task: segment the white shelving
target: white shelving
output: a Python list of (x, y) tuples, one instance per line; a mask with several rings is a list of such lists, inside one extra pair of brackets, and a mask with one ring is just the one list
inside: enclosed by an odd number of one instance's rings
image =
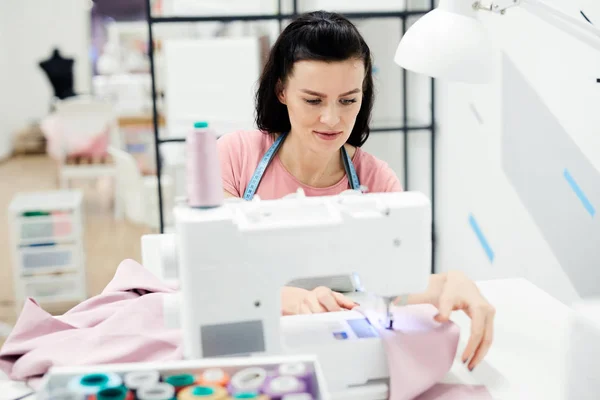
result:
[(14, 197), (9, 207), (9, 223), (16, 312), (20, 313), (24, 300), (30, 297), (40, 304), (74, 301), (82, 301), (87, 298), (84, 243), (83, 237), (82, 192), (75, 190), (21, 193)]

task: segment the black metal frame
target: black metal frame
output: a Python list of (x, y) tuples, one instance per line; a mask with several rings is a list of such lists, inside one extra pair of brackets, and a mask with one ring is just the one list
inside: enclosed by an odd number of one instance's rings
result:
[[(185, 138), (170, 138), (160, 139), (159, 134), (156, 95), (153, 25), (161, 23), (219, 22), (252, 21), (278, 21), (280, 33), (283, 27), (283, 21), (295, 18), (298, 14), (298, 0), (293, 0), (293, 10), (291, 14), (282, 14), (282, 0), (278, 0), (278, 10), (277, 14), (251, 15), (184, 16), (174, 17), (152, 17), (151, 0), (146, 0), (146, 18), (147, 22), (152, 93), (153, 99), (153, 116), (156, 170), (158, 185), (158, 193), (160, 233), (164, 233), (163, 204), (161, 178), (161, 163), (159, 147), (161, 143), (176, 142), (184, 142)], [(435, 80), (431, 78), (431, 123), (425, 126), (409, 125), (408, 116), (408, 75), (406, 70), (402, 68), (403, 96), (403, 126), (371, 128), (371, 132), (403, 131), (404, 144), (404, 189), (409, 191), (408, 166), (409, 151), (408, 135), (409, 131), (429, 131), (431, 136), (430, 149), (431, 177), (432, 237), (433, 252), (435, 249), (435, 145), (436, 123), (435, 90)], [(406, 32), (409, 18), (423, 15), (435, 7), (435, 0), (430, 0), (430, 9), (422, 10), (387, 12), (367, 12), (343, 13), (348, 19), (356, 19), (400, 18), (402, 34)], [(435, 273), (435, 257), (432, 253), (432, 273)]]

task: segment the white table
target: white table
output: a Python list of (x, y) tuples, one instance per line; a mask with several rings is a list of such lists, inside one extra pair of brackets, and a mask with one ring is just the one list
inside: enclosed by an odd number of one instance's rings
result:
[[(554, 400), (563, 400), (565, 333), (568, 325), (571, 309), (524, 279), (508, 279), (477, 282), (484, 296), (497, 308), (496, 318), (494, 345), (483, 362), (472, 373), (458, 360), (468, 340), (470, 327), (470, 319), (461, 312), (454, 313), (452, 319), (461, 327), (461, 338), (457, 359), (444, 382), (485, 384), (495, 400), (535, 399)], [(8, 395), (7, 399), (13, 399), (30, 392), (23, 385), (3, 381), (0, 376), (0, 393)]]
[(483, 362), (471, 373), (459, 360), (470, 334), (470, 320), (463, 312), (453, 313), (452, 319), (461, 329), (461, 337), (457, 359), (448, 376), (448, 382), (485, 384), (495, 400), (516, 399), (526, 399), (561, 400), (565, 399), (565, 372), (564, 368), (566, 356), (567, 332), (572, 309), (549, 295), (525, 279), (507, 279), (477, 282), (483, 294), (496, 309), (494, 344)]

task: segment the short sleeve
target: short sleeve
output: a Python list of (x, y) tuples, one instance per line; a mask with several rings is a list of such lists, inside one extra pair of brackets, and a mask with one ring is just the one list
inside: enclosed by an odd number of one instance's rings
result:
[(233, 195), (241, 198), (240, 189), (240, 178), (242, 166), (241, 153), (239, 136), (233, 133), (229, 133), (220, 137), (217, 141), (217, 146), (221, 172), (223, 189)]
[(393, 170), (389, 166), (387, 163), (383, 163), (381, 168), (380, 175), (383, 184), (382, 189), (383, 192), (400, 192), (403, 190), (399, 179)]

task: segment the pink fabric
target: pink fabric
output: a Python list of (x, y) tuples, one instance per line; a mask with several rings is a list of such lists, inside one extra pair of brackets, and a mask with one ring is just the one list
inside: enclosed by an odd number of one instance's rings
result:
[(450, 384), (441, 383), (436, 385), (426, 392), (417, 397), (415, 400), (493, 400), (493, 399), (488, 390), (483, 385), (472, 385)]
[(44, 374), (52, 366), (70, 366), (128, 362), (174, 360), (182, 358), (180, 330), (165, 330), (162, 312), (164, 294), (175, 292), (176, 288), (170, 287), (148, 272), (144, 267), (132, 260), (125, 260), (119, 266), (113, 279), (101, 294), (85, 301), (61, 316), (53, 316), (43, 310), (31, 298), (26, 301), (16, 325), (0, 351), (0, 367), (12, 380), (25, 380)]
[[(166, 329), (162, 315), (164, 296), (177, 292), (178, 288), (167, 285), (133, 260), (125, 260), (119, 266), (113, 279), (101, 294), (83, 302), (61, 316), (53, 316), (44, 311), (31, 298), (26, 302), (17, 323), (0, 352), (0, 367), (12, 380), (27, 380), (34, 386), (40, 381), (35, 379), (46, 373), (51, 366), (70, 366), (136, 362), (179, 360), (183, 358), (180, 329)], [(391, 376), (391, 400), (417, 399), (422, 400), (487, 399), (487, 390), (468, 386), (437, 384), (449, 370), (455, 355), (458, 341), (458, 329), (453, 323), (441, 324), (434, 321), (435, 309), (429, 306), (412, 306), (399, 309), (396, 313), (396, 332), (380, 329), (386, 348)]]
[[(233, 132), (223, 136), (218, 141), (219, 155), (224, 189), (236, 197), (242, 197), (251, 178), (264, 154), (274, 142), (273, 137), (258, 130)], [(266, 170), (256, 193), (262, 199), (277, 199), (296, 192), (298, 188), (302, 188), (307, 196), (318, 196), (335, 195), (349, 189), (349, 183), (346, 176), (336, 184), (326, 188), (318, 188), (306, 185), (296, 179), (283, 165), (277, 155)], [(369, 192), (389, 192), (402, 190), (399, 180), (388, 164), (378, 159), (359, 148), (357, 148), (352, 160), (361, 184), (367, 187)]]
[(376, 320), (379, 315), (371, 315), (368, 310), (362, 311), (377, 329), (383, 341), (388, 359), (388, 366), (390, 373), (390, 400), (411, 400), (430, 389), (446, 375), (452, 366), (457, 351), (460, 329), (453, 323), (438, 323), (433, 319), (437, 312), (436, 308), (430, 305), (413, 305), (397, 308), (394, 313), (394, 331), (386, 329)]

